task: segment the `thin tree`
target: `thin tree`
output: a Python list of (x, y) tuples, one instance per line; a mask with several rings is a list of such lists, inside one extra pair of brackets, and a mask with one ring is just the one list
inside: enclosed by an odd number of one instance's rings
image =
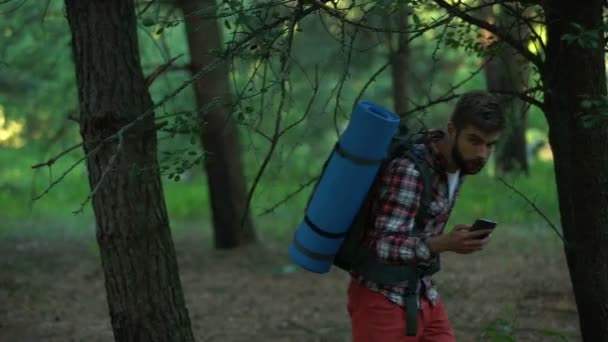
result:
[[(408, 109), (408, 90), (407, 92), (409, 65), (409, 45), (408, 40), (409, 36), (408, 32), (409, 14), (408, 16), (409, 9), (406, 2), (403, 4), (397, 4), (398, 8), (392, 17), (393, 31), (397, 32), (390, 33), (387, 40), (389, 49), (389, 56), (391, 64), (391, 73), (393, 88), (393, 95), (394, 109), (400, 116), (404, 116)], [(392, 36), (397, 37), (394, 40)]]
[[(234, 106), (229, 83), (228, 65), (225, 61), (220, 63), (215, 63), (214, 69), (196, 80), (194, 84), (196, 103), (199, 108), (200, 138), (205, 154), (204, 164), (211, 203), (215, 244), (215, 248), (231, 248), (256, 241), (253, 223), (247, 209), (247, 192), (241, 157), (241, 150), (239, 132), (232, 110)], [(218, 26), (218, 21), (214, 18), (216, 5), (214, 0), (178, 0), (177, 2), (183, 13), (191, 59), (191, 71), (194, 76), (202, 69), (212, 65), (216, 57), (212, 52), (222, 50), (221, 30)]]

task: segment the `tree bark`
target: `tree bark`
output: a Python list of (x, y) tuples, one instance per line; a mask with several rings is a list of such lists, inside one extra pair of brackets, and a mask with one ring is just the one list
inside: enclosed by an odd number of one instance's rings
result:
[[(601, 124), (589, 129), (580, 124), (581, 113), (590, 112), (581, 106), (584, 95), (597, 99), (607, 96), (603, 30), (597, 30), (602, 27), (603, 0), (589, 0), (582, 6), (568, 0), (545, 1), (547, 33), (546, 62), (543, 69), (542, 77), (546, 89), (544, 96), (550, 130), (549, 138), (553, 151), (562, 225), (566, 242), (565, 250), (578, 311), (583, 341), (608, 341), (608, 190), (608, 131), (606, 127), (606, 108), (595, 110), (594, 117), (604, 117)], [(568, 42), (562, 39), (565, 34), (576, 34), (573, 23), (581, 25), (588, 31), (595, 30), (596, 48), (582, 47), (576, 42)]]
[(157, 141), (153, 115), (142, 117), (131, 129), (125, 130), (117, 139), (101, 142), (114, 135), (123, 127), (134, 121), (153, 105), (144, 83), (140, 62), (133, 1), (119, 0), (94, 1), (66, 0), (67, 16), (73, 39), (72, 44), (80, 106), (80, 126), (86, 154), (90, 186), (93, 192), (92, 203), (96, 221), (97, 239), (100, 249), (111, 322), (116, 341), (194, 341), (178, 272), (178, 266), (165, 205), (157, 158)]
[[(509, 45), (501, 41), (486, 31), (484, 35), (486, 39), (491, 41), (491, 48), (496, 50), (486, 60), (485, 72), (487, 91), (503, 93), (501, 97), (508, 123), (504, 136), (498, 147), (496, 163), (498, 173), (522, 172), (529, 173), (526, 147), (527, 111), (528, 107), (526, 103), (513, 94), (524, 92), (528, 85), (529, 69), (529, 63)], [(503, 8), (499, 14), (495, 15), (491, 7), (486, 7), (484, 13), (484, 20), (495, 24), (502, 29), (507, 30), (520, 41), (527, 41), (529, 34), (529, 29), (523, 22), (523, 13), (518, 17), (509, 13)]]
[[(243, 223), (243, 218), (247, 209), (247, 191), (241, 158), (241, 149), (238, 128), (231, 112), (232, 104), (227, 63), (223, 63), (197, 80), (194, 85), (197, 105), (200, 109), (217, 98), (221, 98), (220, 103), (206, 112), (200, 112), (201, 142), (207, 156), (204, 163), (210, 195), (213, 220), (215, 247), (220, 249), (231, 248), (256, 241), (253, 223), (248, 213)], [(201, 9), (208, 11), (216, 7), (214, 0), (177, 0), (185, 18), (186, 31), (193, 69), (193, 74), (212, 63), (214, 57), (210, 54), (211, 50), (222, 50), (221, 32), (215, 19), (204, 18), (200, 13)]]
[[(393, 34), (397, 37), (396, 49), (390, 48), (390, 53), (393, 89), (394, 109), (402, 118), (408, 110), (408, 93), (407, 89), (409, 66), (408, 19), (408, 7), (405, 5), (399, 7), (395, 16), (395, 28), (401, 32)], [(391, 36), (389, 42), (392, 42)]]

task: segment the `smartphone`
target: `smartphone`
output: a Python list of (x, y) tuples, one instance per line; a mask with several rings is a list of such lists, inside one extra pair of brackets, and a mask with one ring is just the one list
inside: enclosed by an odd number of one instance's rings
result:
[[(473, 224), (469, 230), (472, 231), (489, 229), (493, 229), (496, 227), (497, 223), (494, 221), (487, 219), (477, 219)], [(490, 234), (486, 234), (488, 235), (481, 236), (478, 238), (482, 239), (488, 236)]]

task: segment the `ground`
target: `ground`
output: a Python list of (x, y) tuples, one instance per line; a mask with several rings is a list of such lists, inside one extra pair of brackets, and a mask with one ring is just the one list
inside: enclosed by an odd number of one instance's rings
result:
[[(333, 271), (325, 275), (312, 274), (289, 266), (285, 243), (264, 241), (263, 247), (248, 247), (236, 252), (220, 252), (207, 248), (209, 239), (193, 229), (174, 233), (182, 282), (193, 328), (197, 341), (337, 341), (350, 341), (350, 326), (345, 306), (347, 278), (341, 271)], [(441, 273), (435, 277), (459, 341), (492, 341), (489, 337), (492, 331), (512, 336), (512, 339), (493, 339), (497, 341), (580, 341), (577, 315), (565, 261), (556, 237), (547, 233), (523, 233), (525, 228), (501, 227), (503, 232), (497, 231), (487, 249), (474, 255), (445, 254)], [(6, 236), (0, 242), (0, 342), (19, 342), (38, 341), (113, 341), (105, 297), (105, 292), (95, 244), (90, 238), (67, 237), (47, 239)]]

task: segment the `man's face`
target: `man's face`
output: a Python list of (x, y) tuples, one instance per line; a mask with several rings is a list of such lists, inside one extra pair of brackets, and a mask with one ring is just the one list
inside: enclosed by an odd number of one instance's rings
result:
[(454, 127), (451, 133), (453, 137), (452, 158), (462, 173), (471, 175), (476, 174), (482, 170), (494, 149), (501, 132), (493, 133), (486, 133), (472, 126), (469, 125), (458, 131)]

